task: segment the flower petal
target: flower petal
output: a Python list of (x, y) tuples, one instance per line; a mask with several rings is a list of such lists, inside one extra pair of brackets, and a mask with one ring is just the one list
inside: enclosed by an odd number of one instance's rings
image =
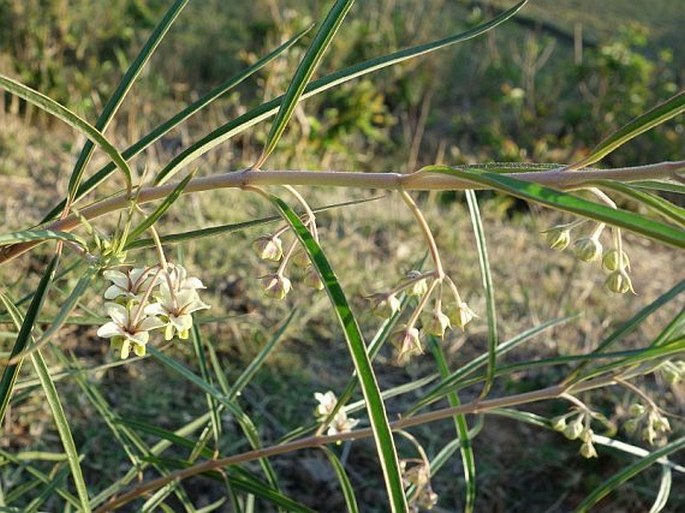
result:
[(107, 279), (111, 281), (116, 285), (125, 290), (128, 290), (129, 280), (128, 274), (120, 271), (114, 270), (107, 270), (103, 272), (103, 276)]
[(123, 336), (124, 332), (119, 325), (113, 322), (108, 322), (100, 327), (97, 331), (97, 336), (104, 338), (111, 338), (115, 336)]
[(104, 304), (104, 307), (106, 312), (112, 319), (115, 323), (121, 326), (127, 326), (129, 317), (128, 310), (123, 306), (117, 303), (109, 302)]

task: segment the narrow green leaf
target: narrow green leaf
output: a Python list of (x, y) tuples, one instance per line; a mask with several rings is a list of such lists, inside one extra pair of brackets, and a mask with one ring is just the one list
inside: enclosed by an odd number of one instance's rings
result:
[(353, 4), (355, 0), (337, 0), (326, 16), (298, 67), (292, 79), (284, 96), (277, 114), (266, 140), (265, 146), (259, 159), (254, 167), (260, 168), (276, 147), (301, 97), (313, 74), (331, 43), (336, 33)]
[(59, 240), (73, 242), (79, 245), (83, 248), (87, 248), (87, 243), (81, 238), (71, 233), (58, 231), (46, 230), (25, 230), (22, 231), (0, 234), (0, 246), (1, 246), (30, 241)]
[[(297, 34), (266, 56), (262, 58), (238, 74), (213, 89), (205, 95), (188, 106), (155, 128), (138, 141), (122, 152), (122, 156), (127, 160), (136, 156), (175, 128), (218, 98), (222, 96), (261, 69), (292, 46), (305, 34), (311, 29), (308, 28)], [(102, 183), (117, 167), (110, 163), (105, 166), (84, 181), (79, 187), (74, 200), (79, 199)], [(51, 221), (64, 207), (67, 201), (63, 200), (45, 216), (42, 222)]]
[(631, 185), (613, 181), (604, 180), (596, 182), (597, 186), (603, 189), (610, 189), (624, 196), (635, 200), (641, 204), (667, 219), (678, 223), (681, 227), (685, 227), (685, 209), (674, 204), (655, 194), (640, 190), (640, 189)]
[[(634, 331), (651, 315), (663, 306), (677, 297), (685, 291), (685, 280), (682, 280), (669, 290), (643, 308), (626, 322), (622, 324), (599, 344), (593, 353), (600, 353), (621, 340), (626, 336)], [(584, 369), (588, 364), (588, 362), (582, 362), (572, 371), (564, 381), (565, 384), (570, 384), (576, 381)]]
[(666, 466), (662, 466), (662, 476), (661, 476), (659, 489), (655, 501), (650, 509), (649, 513), (660, 513), (666, 506), (670, 495), (672, 483), (672, 470)]
[(564, 211), (599, 221), (638, 233), (658, 241), (680, 248), (685, 248), (685, 231), (659, 222), (641, 215), (612, 208), (580, 198), (568, 193), (548, 188), (537, 184), (516, 179), (509, 175), (505, 175), (483, 172), (466, 171), (443, 166), (427, 166), (421, 172), (446, 174), (454, 176), (501, 191), (526, 200), (535, 202), (559, 210)]
[(575, 163), (570, 165), (567, 169), (579, 169), (594, 164), (633, 138), (659, 125), (685, 111), (685, 92), (680, 92), (668, 100), (634, 119), (612, 134), (601, 142), (592, 150), (588, 156)]
[[(422, 399), (405, 414), (405, 416), (411, 415), (445, 396), (453, 387), (468, 376), (483, 366), (487, 365), (489, 354), (485, 353), (475, 358), (452, 373), (429, 392), (423, 395)], [(554, 327), (564, 323), (576, 317), (577, 316), (572, 316), (563, 318), (552, 320), (533, 327), (500, 344), (497, 348), (497, 355), (500, 357), (536, 336)]]
[(41, 382), (66, 454), (68, 459), (69, 466), (80, 503), (81, 510), (85, 513), (91, 512), (88, 495), (88, 491), (86, 486), (80, 464), (80, 461), (67, 419), (53, 381), (52, 380), (47, 366), (40, 351), (35, 352), (30, 355), (37, 374)]
[(111, 159), (114, 164), (121, 170), (124, 175), (127, 187), (130, 191), (132, 183), (132, 173), (126, 161), (119, 152), (105, 137), (101, 132), (76, 114), (62, 105), (41, 93), (4, 75), (0, 74), (0, 87), (11, 93), (29, 102), (59, 119), (83, 134), (90, 140), (97, 144)]
[[(106, 130), (146, 63), (147, 63), (177, 17), (187, 4), (189, 0), (177, 0), (167, 11), (162, 19), (155, 28), (141, 50), (123, 76), (113, 94), (108, 100), (96, 122), (95, 127), (102, 132)], [(94, 146), (90, 139), (84, 145), (71, 175), (68, 188), (69, 198), (73, 201), (77, 195), (83, 174), (93, 152)]]
[(343, 330), (367, 406), (367, 410), (381, 465), (392, 511), (397, 513), (407, 511), (407, 506), (399, 470), (399, 464), (396, 449), (378, 384), (366, 348), (363, 337), (340, 284), (322, 249), (294, 211), (278, 197), (270, 195), (271, 201), (291, 227), (305, 249), (318, 272), (334, 308), (339, 323)]
[(334, 470), (340, 484), (345, 501), (348, 513), (358, 513), (359, 511), (356, 498), (353, 487), (342, 464), (335, 453), (332, 450), (325, 446), (321, 446), (321, 448), (326, 455)]
[[(301, 101), (348, 81), (411, 59), (476, 37), (492, 29), (515, 15), (528, 1), (523, 0), (510, 9), (501, 13), (491, 20), (459, 34), (371, 59), (330, 74), (309, 84), (300, 98)], [(161, 184), (167, 181), (182, 168), (220, 144), (275, 114), (278, 110), (283, 100), (282, 96), (263, 104), (221, 126), (188, 147), (168, 163), (156, 176), (154, 184)]]
[[(476, 469), (474, 452), (469, 433), (467, 420), (464, 414), (454, 416), (455, 427), (457, 434), (461, 456), (466, 489), (465, 496), (464, 513), (472, 513), (475, 511), (476, 489)], [(444, 354), (440, 345), (440, 341), (431, 336), (429, 339), (429, 345), (437, 364), (441, 376), (443, 380), (449, 377), (450, 372)], [(457, 407), (461, 405), (459, 395), (455, 392), (450, 392), (447, 396), (449, 403), (451, 407)]]
[[(193, 320), (191, 336), (195, 352), (199, 365), (202, 378), (208, 383), (213, 384), (211, 374), (210, 374), (203, 346), (203, 341), (197, 323)], [(207, 405), (212, 416), (212, 430), (215, 441), (215, 448), (218, 450), (220, 446), (221, 435), (222, 431), (222, 425), (219, 413), (217, 401), (210, 395), (206, 394)]]
[(155, 210), (151, 213), (135, 228), (127, 236), (125, 245), (129, 245), (130, 242), (135, 240), (139, 236), (156, 223), (181, 195), (190, 181), (193, 177), (195, 173), (189, 173), (158, 206)]
[[(274, 222), (280, 220), (281, 216), (270, 216), (243, 222), (233, 223), (168, 235), (160, 237), (162, 244), (173, 244), (201, 238), (208, 237), (237, 232), (250, 228)], [(312, 212), (317, 213), (336, 208), (356, 205), (377, 200), (385, 196), (374, 196), (374, 197), (326, 205), (321, 207), (313, 208)], [(151, 238), (128, 242), (124, 249), (128, 250), (133, 250), (154, 247), (156, 242)]]
[(631, 185), (647, 190), (653, 190), (665, 192), (671, 192), (682, 195), (685, 195), (685, 185), (682, 185), (670, 179), (664, 179), (662, 180), (648, 180), (631, 182)]
[(475, 192), (472, 190), (466, 190), (465, 192), (479, 257), (479, 263), (487, 312), (488, 340), (488, 362), (485, 381), (481, 396), (484, 397), (488, 394), (493, 382), (496, 366), (497, 348), (499, 344), (498, 335), (496, 307), (494, 296), (494, 288), (490, 268), (485, 235)]
[[(48, 265), (41, 279), (23, 320), (21, 318), (21, 314), (4, 292), (0, 289), (0, 298), (8, 312), (19, 329), (19, 333), (10, 354), (10, 359), (25, 350), (30, 341), (33, 328), (49, 290), (59, 258), (56, 254)], [(0, 379), (0, 424), (2, 424), (23, 360), (15, 364), (6, 366)]]
[(579, 513), (585, 513), (593, 506), (624, 483), (632, 478), (662, 458), (685, 448), (685, 437), (682, 437), (653, 452), (614, 475), (592, 491), (578, 507), (576, 511)]

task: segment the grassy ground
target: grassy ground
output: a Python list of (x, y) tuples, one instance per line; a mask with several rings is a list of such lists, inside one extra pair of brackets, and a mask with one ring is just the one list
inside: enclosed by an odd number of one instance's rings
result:
[[(255, 258), (248, 246), (263, 230), (253, 230), (190, 243), (181, 250), (187, 266), (207, 284), (211, 311), (202, 316), (204, 337), (211, 341), (231, 383), (264, 345), (278, 324), (295, 308), (299, 312), (280, 346), (244, 393), (241, 403), (256, 423), (265, 445), (312, 418), (314, 391), (340, 390), (352, 370), (349, 357), (324, 295), (298, 287), (285, 303), (264, 299), (256, 280), (270, 269)], [(537, 208), (526, 209), (504, 198), (481, 195), (495, 285), (501, 338), (505, 340), (538, 323), (572, 314), (579, 317), (531, 341), (509, 358), (513, 362), (588, 351), (624, 320), (685, 277), (683, 254), (630, 235), (625, 238), (637, 295), (613, 296), (603, 290), (604, 273), (596, 266), (580, 264), (568, 254), (547, 249), (539, 232), (561, 220), (560, 216)], [(576, 456), (578, 445), (558, 435), (489, 415), (475, 444), (479, 481), (479, 512), (567, 512), (593, 488), (628, 463), (626, 456), (605, 451), (599, 460), (586, 461)], [(417, 227), (397, 196), (378, 191), (301, 190), (313, 206), (379, 195), (379, 200), (319, 215), (322, 242), (367, 336), (372, 336), (378, 324), (368, 311), (364, 295), (390, 287), (426, 255)], [(34, 223), (64, 192), (70, 168), (82, 141), (73, 142), (71, 133), (25, 114), (0, 111), (0, 188), (0, 214), (7, 231)], [(147, 421), (170, 431), (207, 410), (203, 395), (151, 359), (92, 373), (88, 377), (123, 419)], [(475, 246), (463, 195), (429, 195), (418, 198), (445, 258), (445, 265), (480, 318), (465, 332), (452, 332), (443, 343), (451, 368), (456, 368), (485, 351), (487, 330)], [(383, 132), (393, 142), (368, 145), (353, 159), (334, 146), (322, 149), (331, 163), (378, 170), (402, 167), (412, 158), (411, 143), (419, 138), (419, 161), (489, 159), (477, 141), (463, 146), (440, 143), (455, 136), (442, 112), (430, 111), (425, 137), (417, 136), (422, 102), (411, 103), (405, 110), (395, 109), (399, 124)], [(602, 39), (619, 20), (638, 18), (652, 28), (657, 39), (678, 47), (682, 14), (674, 2), (652, 0), (646, 10), (642, 2), (603, 2), (600, 22), (591, 15), (595, 2), (532, 2), (525, 15), (571, 29), (579, 19), (593, 36)], [(128, 463), (91, 404), (71, 380), (59, 384), (82, 452), (89, 484), (96, 490), (120, 476)], [(218, 191), (181, 199), (158, 227), (162, 234), (273, 214), (258, 197), (238, 191)], [(342, 511), (342, 498), (323, 456), (312, 450), (273, 460), (285, 491), (319, 511)], [(0, 446), (9, 451), (52, 450), (59, 446), (50, 416), (36, 388), (28, 385), (14, 404)], [(365, 511), (380, 511), (384, 494), (369, 441), (339, 447)], [(173, 155), (173, 144), (183, 145), (243, 107), (235, 98), (206, 113), (175, 139), (155, 148), (136, 163), (137, 172), (157, 168)], [(55, 342), (76, 355), (88, 367), (114, 360), (104, 340), (95, 337), (95, 325), (70, 325)], [(34, 287), (45, 264), (45, 252), (39, 251), (0, 268), (0, 282), (17, 295)], [(654, 497), (656, 474), (647, 472), (596, 511), (645, 511)], [(380, 353), (375, 366), (383, 389), (435, 372), (431, 356), (425, 355), (406, 368), (394, 365), (389, 351)], [(201, 173), (233, 168), (255, 154), (260, 133), (229, 144), (201, 161)], [(441, 499), (437, 512), (461, 510), (463, 481), (458, 457), (452, 459), (433, 485)], [(563, 373), (531, 371), (497, 382), (495, 393), (516, 393), (555, 383)], [(454, 435), (452, 424), (446, 422), (413, 431), (431, 456)], [(684, 391), (656, 380), (645, 384), (673, 414), (685, 414)], [(613, 389), (593, 399), (614, 420), (624, 419), (630, 399), (626, 391)], [(129, 122), (115, 127), (122, 141), (130, 141), (143, 127), (147, 105), (141, 101), (127, 110)], [(622, 347), (639, 347), (661, 330), (673, 305), (628, 337)], [(322, 148), (290, 143), (283, 161), (315, 166)], [(193, 479), (187, 488), (199, 504), (217, 497), (224, 491), (211, 480)], [(239, 431), (230, 417), (226, 417), (222, 454), (241, 451)], [(190, 345), (176, 345), (168, 352), (194, 369), (198, 369)], [(563, 403), (531, 406), (531, 411), (549, 415), (563, 411)], [(674, 490), (669, 507), (675, 513), (685, 502), (682, 487)], [(99, 313), (101, 302), (96, 289), (84, 306)], [(406, 403), (397, 399), (387, 403), (391, 417), (402, 410)], [(450, 101), (434, 93), (436, 111)], [(474, 399), (479, 390), (467, 390), (461, 400)], [(464, 72), (463, 78), (475, 81), (477, 75)], [(98, 155), (92, 169), (106, 161)], [(5, 487), (12, 476), (1, 474)], [(52, 307), (62, 299), (56, 291)]]

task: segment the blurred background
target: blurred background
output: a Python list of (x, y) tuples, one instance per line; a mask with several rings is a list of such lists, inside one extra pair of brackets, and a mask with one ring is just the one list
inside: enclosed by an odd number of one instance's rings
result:
[[(512, 20), (481, 37), (343, 85), (300, 104), (283, 140), (265, 167), (408, 172), (432, 163), (457, 164), (492, 161), (566, 163), (579, 157), (621, 125), (684, 88), (685, 77), (685, 11), (680, 0), (535, 0)], [(293, 329), (242, 397), (266, 444), (312, 417), (314, 391), (340, 390), (352, 367), (325, 297), (299, 287), (283, 304), (263, 299), (255, 278), (269, 271), (248, 249), (252, 240), (263, 232), (252, 229), (217, 240), (198, 240), (171, 252), (206, 282), (213, 307), (202, 326), (234, 380), (294, 307), (301, 307)], [(602, 289), (604, 277), (599, 268), (580, 264), (569, 254), (548, 251), (539, 231), (567, 218), (495, 194), (481, 193), (481, 199), (495, 277), (502, 341), (542, 321), (579, 313), (580, 317), (526, 346), (511, 359), (525, 360), (590, 350), (621, 321), (685, 277), (683, 255), (630, 234), (626, 238), (637, 296), (612, 296)], [(0, 71), (38, 89), (93, 122), (125, 71), (170, 2), (135, 0), (0, 0)], [(120, 149), (129, 146), (152, 128), (321, 17), (330, 3), (316, 0), (209, 0), (190, 2), (131, 91), (107, 133)], [(482, 512), (565, 512), (629, 460), (619, 454), (587, 462), (577, 456), (577, 445), (562, 437), (504, 419), (488, 419), (476, 444)], [(64, 196), (70, 172), (85, 139), (9, 93), (0, 93), (0, 219), (7, 230), (30, 227)], [(426, 253), (416, 226), (395, 196), (319, 215), (323, 243), (370, 337), (378, 323), (367, 312), (363, 295), (393, 287)], [(490, 18), (513, 1), (367, 0), (354, 6), (318, 72), (318, 76), (375, 56), (461, 32)], [(466, 334), (453, 332), (444, 343), (453, 369), (486, 349), (485, 310), (470, 222), (461, 193), (430, 194), (419, 198), (439, 241), (446, 267), (481, 317)], [(146, 361), (90, 374), (120, 415), (172, 429), (203, 412), (206, 404), (198, 392), (154, 362)], [(185, 147), (227, 121), (284, 92), (310, 38), (304, 41), (132, 161), (135, 172), (151, 176)], [(261, 200), (238, 192), (215, 191), (181, 199), (158, 226), (163, 234), (273, 214)], [(69, 398), (79, 448), (85, 453), (86, 477), (94, 487), (115, 479), (126, 460), (78, 388), (65, 379), (60, 392)], [(320, 511), (340, 511), (343, 503), (334, 478), (319, 453), (304, 451), (274, 462), (289, 494)], [(15, 402), (0, 449), (10, 451), (50, 448), (58, 443), (46, 404), (30, 389)], [(602, 162), (609, 167), (683, 159), (683, 115), (634, 140)], [(227, 142), (192, 164), (200, 176), (242, 168), (255, 162), (270, 126), (267, 121)], [(367, 504), (363, 511), (380, 511), (383, 494), (370, 441), (344, 448), (353, 481)], [(94, 324), (71, 324), (57, 343), (93, 366), (112, 359), (106, 341), (96, 338)], [(46, 261), (40, 249), (0, 268), (0, 280), (17, 296), (34, 288)], [(656, 493), (649, 471), (632, 482), (603, 511), (645, 511)], [(463, 482), (459, 459), (454, 457), (432, 486), (441, 497), (437, 511), (460, 511)], [(390, 353), (380, 355), (377, 368), (384, 389), (435, 372), (429, 356), (403, 369), (392, 364)], [(498, 383), (496, 393), (515, 393), (557, 383), (564, 371), (529, 372)], [(414, 431), (432, 456), (454, 432), (449, 422)], [(314, 206), (372, 196), (370, 192), (302, 189)], [(624, 417), (631, 398), (621, 390), (595, 399), (613, 421)], [(668, 407), (683, 413), (682, 393), (657, 380), (648, 384)], [(640, 346), (662, 328), (667, 311), (626, 339), (626, 348)], [(195, 479), (192, 490), (201, 502), (220, 493), (210, 481)], [(194, 367), (192, 347), (178, 346), (171, 351)], [(561, 403), (531, 408), (544, 415), (565, 411)], [(685, 491), (673, 491), (671, 503), (685, 505)], [(86, 306), (99, 312), (102, 299), (94, 295)], [(390, 413), (403, 411), (401, 399), (389, 403)], [(97, 152), (89, 173), (107, 161)], [(105, 220), (96, 225), (105, 233), (113, 225)]]

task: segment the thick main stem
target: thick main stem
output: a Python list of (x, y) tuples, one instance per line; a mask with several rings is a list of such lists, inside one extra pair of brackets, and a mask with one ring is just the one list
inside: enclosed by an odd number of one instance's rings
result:
[[(95, 513), (103, 513), (114, 510), (142, 495), (158, 489), (171, 482), (187, 478), (191, 476), (262, 458), (266, 458), (307, 448), (316, 447), (347, 440), (367, 438), (373, 435), (371, 427), (329, 436), (314, 436), (301, 438), (285, 444), (258, 449), (232, 456), (203, 462), (188, 468), (173, 472), (167, 475), (139, 485), (123, 495), (114, 498), (109, 502), (96, 510)], [(477, 401), (455, 407), (446, 408), (411, 417), (400, 419), (389, 424), (393, 431), (448, 418), (461, 414), (484, 413), (494, 409), (510, 407), (545, 400), (555, 399), (571, 392), (577, 393), (616, 384), (615, 376), (607, 376), (570, 386), (558, 385), (539, 390), (506, 397)]]
[[(255, 171), (250, 169), (191, 179), (185, 189), (184, 194), (224, 188), (246, 188), (250, 186), (291, 185), (382, 189), (391, 190), (449, 190), (482, 189), (481, 185), (448, 175), (417, 172), (411, 174), (322, 171)], [(680, 177), (679, 173), (685, 170), (685, 160), (632, 167), (611, 169), (585, 169), (581, 171), (568, 171), (558, 168), (547, 171), (515, 173), (517, 179), (532, 182), (562, 190), (576, 189), (600, 180), (615, 180), (626, 182), (639, 180)], [(94, 219), (110, 212), (130, 206), (130, 194), (124, 193), (93, 204), (80, 210), (81, 216), (86, 219)], [(178, 184), (167, 184), (160, 186), (143, 188), (136, 192), (137, 202), (141, 204), (165, 198), (176, 188)], [(0, 247), (0, 264), (10, 260), (36, 246), (41, 242), (27, 242)], [(72, 215), (45, 225), (44, 229), (59, 231), (71, 231), (79, 225), (79, 219)], [(468, 167), (477, 170), (477, 165)]]

